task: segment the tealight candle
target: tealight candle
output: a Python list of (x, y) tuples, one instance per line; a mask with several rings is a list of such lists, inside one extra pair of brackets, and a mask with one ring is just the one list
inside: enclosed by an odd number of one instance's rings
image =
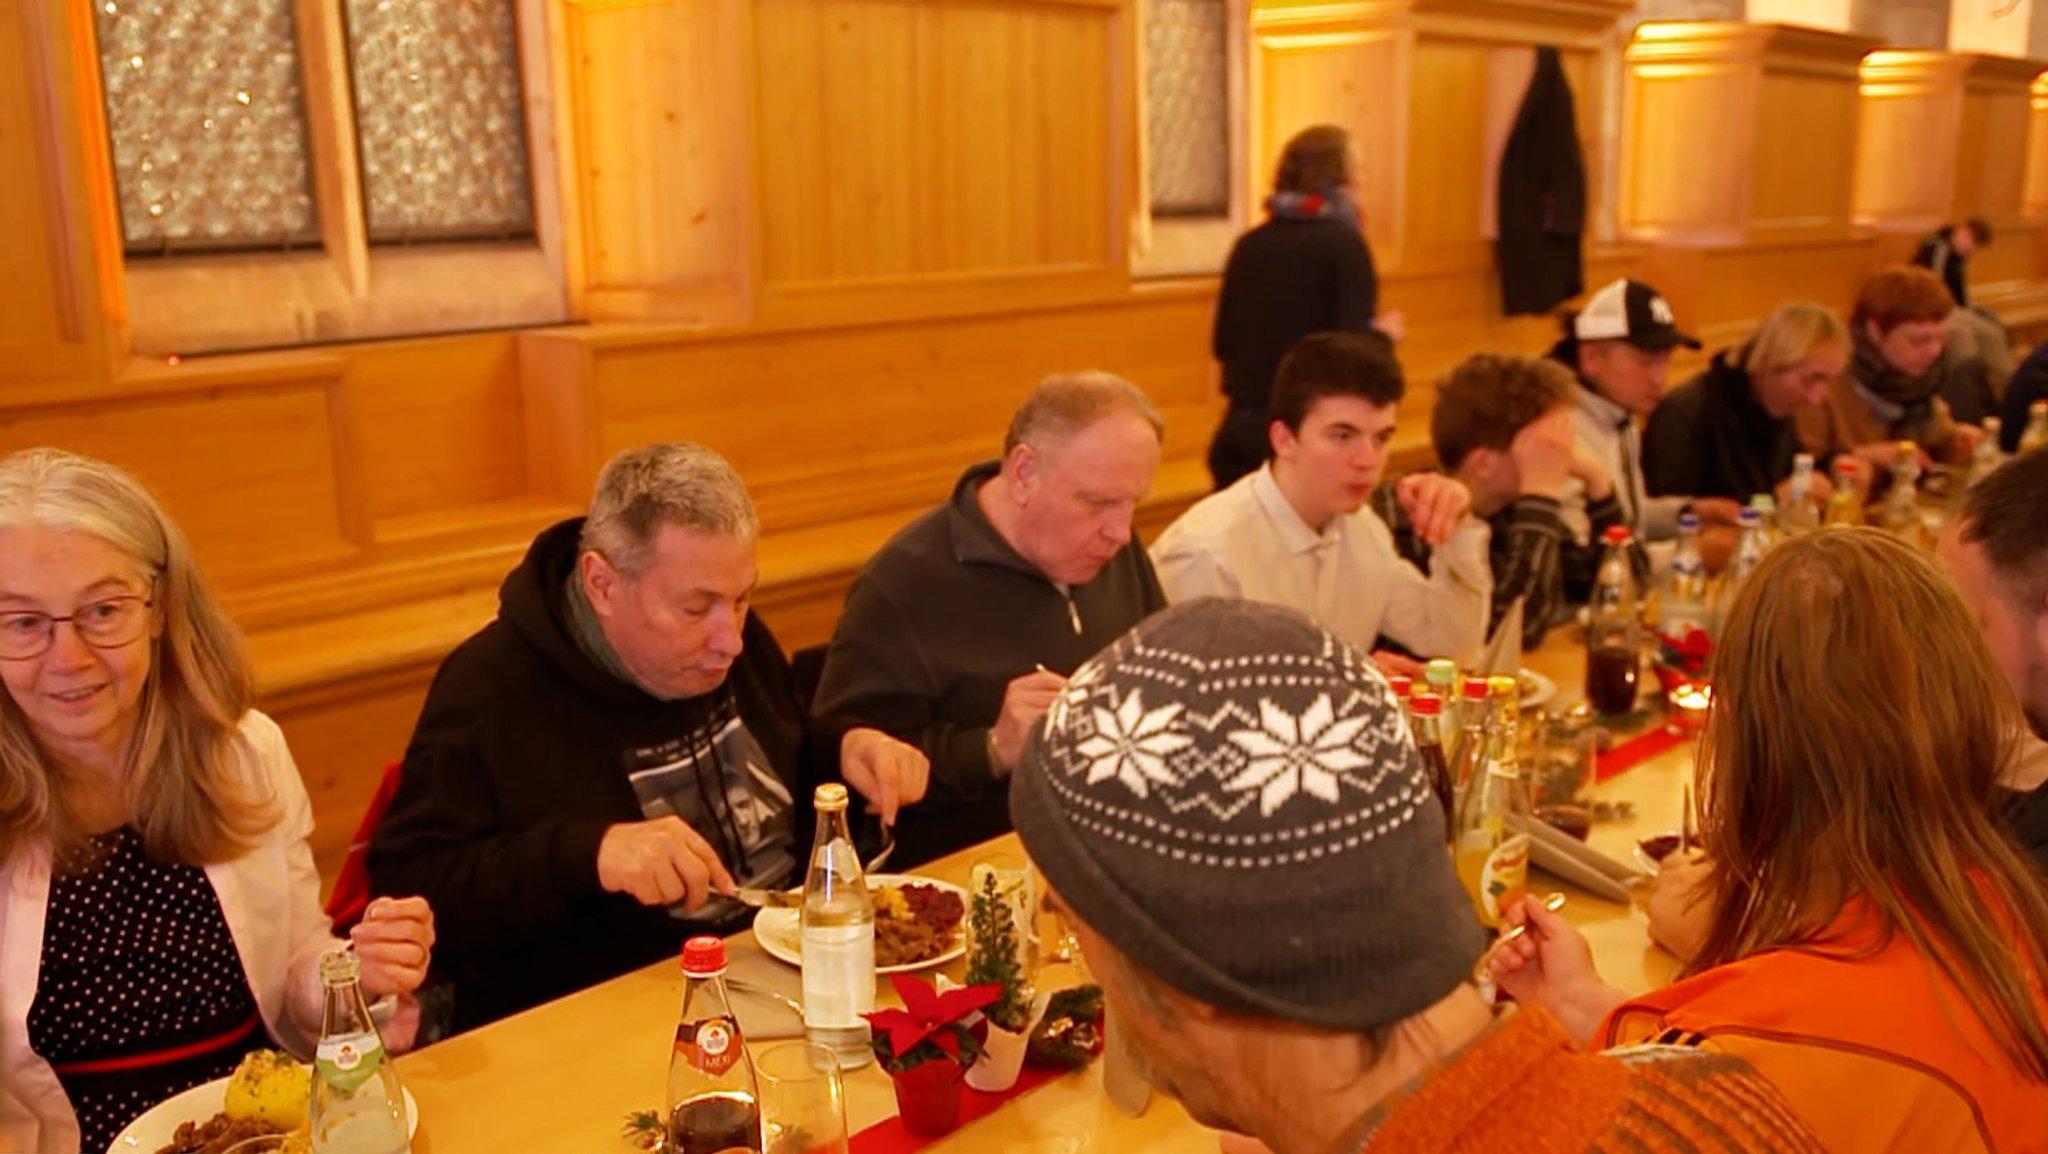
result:
[(1712, 701), (1712, 687), (1703, 683), (1685, 683), (1672, 690), (1667, 698), (1670, 709), (1670, 717), (1673, 724), (1685, 732), (1696, 732), (1703, 727)]

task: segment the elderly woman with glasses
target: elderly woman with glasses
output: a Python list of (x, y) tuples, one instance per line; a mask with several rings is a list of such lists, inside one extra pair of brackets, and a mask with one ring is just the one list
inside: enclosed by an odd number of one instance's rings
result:
[[(306, 840), (313, 824), (308, 797), (277, 725), (252, 707), (253, 676), (239, 638), (202, 581), (180, 532), (140, 483), (109, 464), (40, 448), (0, 460), (0, 824), (0, 1150), (49, 1152), (105, 1149), (129, 1122), (165, 1097), (229, 1073), (248, 1051), (278, 1043), (305, 1056), (321, 1028), (320, 954), (341, 947), (319, 905), (317, 876)], [(434, 930), (426, 902), (410, 898), (381, 900), (351, 933), (368, 996), (401, 995), (401, 1011), (385, 1038), (395, 1049), (409, 1043), (418, 1018), (408, 996), (425, 978)]]

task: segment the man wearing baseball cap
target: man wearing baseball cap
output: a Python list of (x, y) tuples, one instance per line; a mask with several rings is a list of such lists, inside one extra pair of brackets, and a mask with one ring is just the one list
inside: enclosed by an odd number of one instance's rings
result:
[(1291, 609), (1247, 600), (1197, 599), (1158, 613), (1076, 670), (1029, 744), (1010, 785), (1013, 823), (1075, 933), (1120, 1032), (1151, 1067), (1155, 1086), (1179, 1098), (1194, 1119), (1284, 1154), (1514, 1150), (1542, 1154), (1625, 1149), (1655, 1154), (1820, 1150), (1776, 1090), (1740, 1059), (1696, 1049), (1652, 1044), (1608, 1055), (1583, 1054), (1542, 1011), (1495, 1008), (1471, 981), (1486, 941), (1444, 850), (1445, 822), (1391, 690), (1368, 658)]
[[(1579, 444), (1606, 466), (1624, 520), (1642, 540), (1664, 540), (1675, 536), (1678, 513), (1690, 507), (1706, 523), (1735, 524), (1739, 508), (1733, 500), (1679, 496), (1648, 497), (1644, 488), (1638, 420), (1649, 415), (1662, 397), (1674, 348), (1700, 349), (1700, 341), (1677, 327), (1671, 306), (1655, 289), (1639, 281), (1622, 277), (1593, 292), (1581, 310), (1566, 319), (1564, 336), (1547, 354), (1575, 372), (1579, 383), (1574, 423)], [(1565, 501), (1566, 519), (1582, 541), (1589, 538), (1590, 510), (1608, 496), (1577, 485)]]

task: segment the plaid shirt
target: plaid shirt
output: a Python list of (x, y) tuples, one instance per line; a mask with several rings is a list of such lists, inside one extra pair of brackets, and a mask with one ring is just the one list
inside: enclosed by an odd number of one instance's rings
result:
[[(1570, 607), (1588, 598), (1601, 558), (1600, 537), (1608, 526), (1625, 523), (1622, 505), (1613, 493), (1603, 500), (1589, 503), (1587, 511), (1592, 531), (1591, 543), (1580, 544), (1571, 532), (1558, 501), (1542, 497), (1521, 497), (1487, 518), (1492, 531), (1489, 554), (1494, 587), (1487, 633), (1490, 638), (1517, 598), (1524, 602), (1522, 647), (1526, 650), (1539, 646), (1550, 628), (1569, 615)], [(1395, 495), (1393, 482), (1381, 485), (1372, 496), (1372, 508), (1390, 528), (1399, 555), (1427, 572), (1431, 549), (1420, 537)]]

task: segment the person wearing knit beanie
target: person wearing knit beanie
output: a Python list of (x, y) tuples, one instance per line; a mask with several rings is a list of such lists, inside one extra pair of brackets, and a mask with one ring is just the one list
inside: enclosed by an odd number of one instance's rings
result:
[(1639, 1047), (1626, 1056), (1583, 1055), (1541, 1012), (1497, 1012), (1471, 981), (1486, 941), (1444, 851), (1444, 822), (1398, 704), (1372, 661), (1295, 611), (1259, 602), (1199, 598), (1155, 615), (1076, 670), (1027, 746), (1011, 784), (1011, 816), (1055, 903), (1067, 916), (1119, 1029), (1150, 1066), (1156, 1087), (1179, 1098), (1196, 1120), (1284, 1154), (1352, 1154), (1359, 1151), (1586, 1151), (1630, 1148), (1652, 1154), (1818, 1151), (1776, 1091), (1738, 1059), (1674, 1046)]

